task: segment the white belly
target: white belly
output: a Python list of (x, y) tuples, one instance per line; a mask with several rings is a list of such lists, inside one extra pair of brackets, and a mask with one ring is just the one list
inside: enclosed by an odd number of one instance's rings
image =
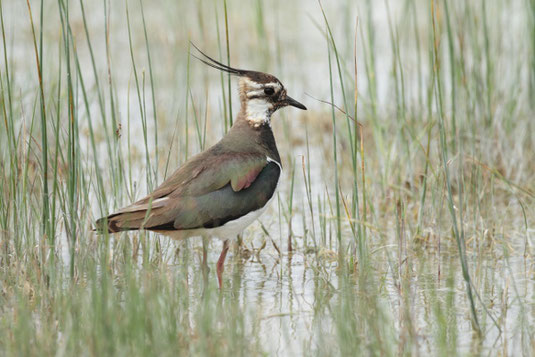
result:
[(251, 224), (266, 210), (269, 203), (268, 201), (265, 206), (260, 209), (251, 212), (235, 220), (230, 221), (219, 227), (213, 228), (205, 229), (204, 235), (218, 238), (223, 240), (230, 239), (235, 239), (238, 234), (242, 232), (245, 228)]

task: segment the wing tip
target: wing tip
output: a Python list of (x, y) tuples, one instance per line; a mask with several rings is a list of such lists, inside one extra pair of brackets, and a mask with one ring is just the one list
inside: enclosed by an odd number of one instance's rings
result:
[(95, 222), (95, 228), (92, 230), (100, 234), (106, 233), (116, 233), (125, 230), (120, 228), (117, 224), (117, 221), (112, 214), (109, 216), (103, 217), (99, 219)]

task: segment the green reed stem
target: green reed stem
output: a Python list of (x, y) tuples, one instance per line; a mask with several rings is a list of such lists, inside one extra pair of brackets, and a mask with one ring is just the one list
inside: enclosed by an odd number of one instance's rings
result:
[[(48, 177), (48, 151), (47, 128), (46, 109), (45, 105), (44, 88), (42, 73), (42, 58), (43, 54), (42, 33), (42, 29), (43, 21), (40, 22), (41, 30), (40, 42), (38, 51), (34, 24), (29, 0), (27, 0), (27, 4), (32, 33), (32, 37), (33, 41), (37, 70), (39, 84), (40, 102), (41, 134), (41, 141), (42, 161), (41, 165), (42, 169), (42, 179), (43, 191), (42, 196), (43, 206), (42, 211), (41, 234), (42, 235), (50, 236), (49, 215), (49, 200)], [(42, 0), (41, 1), (41, 21), (42, 18)]]
[(159, 163), (158, 146), (158, 128), (157, 111), (155, 95), (155, 87), (152, 62), (151, 58), (149, 42), (148, 38), (143, 5), (143, 1), (139, 0), (140, 4), (143, 25), (145, 44), (148, 62), (149, 70), (152, 103), (154, 126), (154, 141), (155, 161), (156, 165), (155, 165), (153, 173), (155, 182), (159, 181), (158, 180), (158, 167)]
[[(227, 0), (224, 0), (224, 6), (225, 28), (226, 39), (227, 61), (227, 65), (230, 66), (230, 51), (229, 28), (228, 21), (227, 4)], [(231, 74), (229, 73), (227, 79), (228, 77), (228, 98), (229, 118), (230, 126), (234, 125), (233, 124), (232, 102), (231, 87)]]
[(454, 206), (453, 196), (448, 164), (445, 129), (444, 124), (443, 101), (442, 86), (440, 78), (440, 66), (438, 58), (438, 41), (435, 20), (436, 17), (434, 0), (431, 0), (431, 10), (433, 33), (433, 49), (435, 77), (436, 81), (435, 86), (437, 92), (438, 102), (438, 112), (441, 155), (448, 195), (448, 205), (452, 221), (453, 229), (457, 244), (461, 263), (462, 271), (470, 304), (474, 326), (478, 334), (481, 335), (481, 331), (476, 311), (475, 304), (473, 297), (471, 280), (467, 262), (466, 251), (464, 236), (460, 233)]

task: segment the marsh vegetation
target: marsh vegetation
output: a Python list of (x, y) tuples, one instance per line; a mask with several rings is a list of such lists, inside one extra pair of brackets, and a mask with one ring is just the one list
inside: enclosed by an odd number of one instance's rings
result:
[[(535, 355), (535, 4), (534, 0), (486, 1), (405, 0), (401, 1), (253, 1), (34, 0), (0, 2), (0, 355), (455, 355)], [(210, 242), (212, 272), (207, 283), (201, 273), (202, 240), (174, 241), (148, 232), (98, 235), (91, 231), (96, 219), (145, 195), (190, 156), (215, 143), (231, 125), (238, 106), (234, 80), (190, 57), (191, 41), (219, 60), (237, 67), (271, 72), (283, 81), (291, 96), (308, 105), (308, 112), (287, 109), (275, 115), (272, 122), (284, 169), (277, 196), (266, 213), (243, 233), (226, 263), (225, 287), (219, 292), (213, 268), (222, 242)]]

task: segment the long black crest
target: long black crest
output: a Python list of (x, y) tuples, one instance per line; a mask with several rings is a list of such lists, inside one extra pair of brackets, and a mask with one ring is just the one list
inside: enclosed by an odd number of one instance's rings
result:
[(249, 71), (233, 68), (222, 63), (214, 59), (206, 54), (198, 48), (195, 44), (190, 41), (191, 44), (204, 58), (199, 57), (193, 54), (190, 54), (205, 64), (209, 66), (228, 73), (240, 76), (246, 75)]

